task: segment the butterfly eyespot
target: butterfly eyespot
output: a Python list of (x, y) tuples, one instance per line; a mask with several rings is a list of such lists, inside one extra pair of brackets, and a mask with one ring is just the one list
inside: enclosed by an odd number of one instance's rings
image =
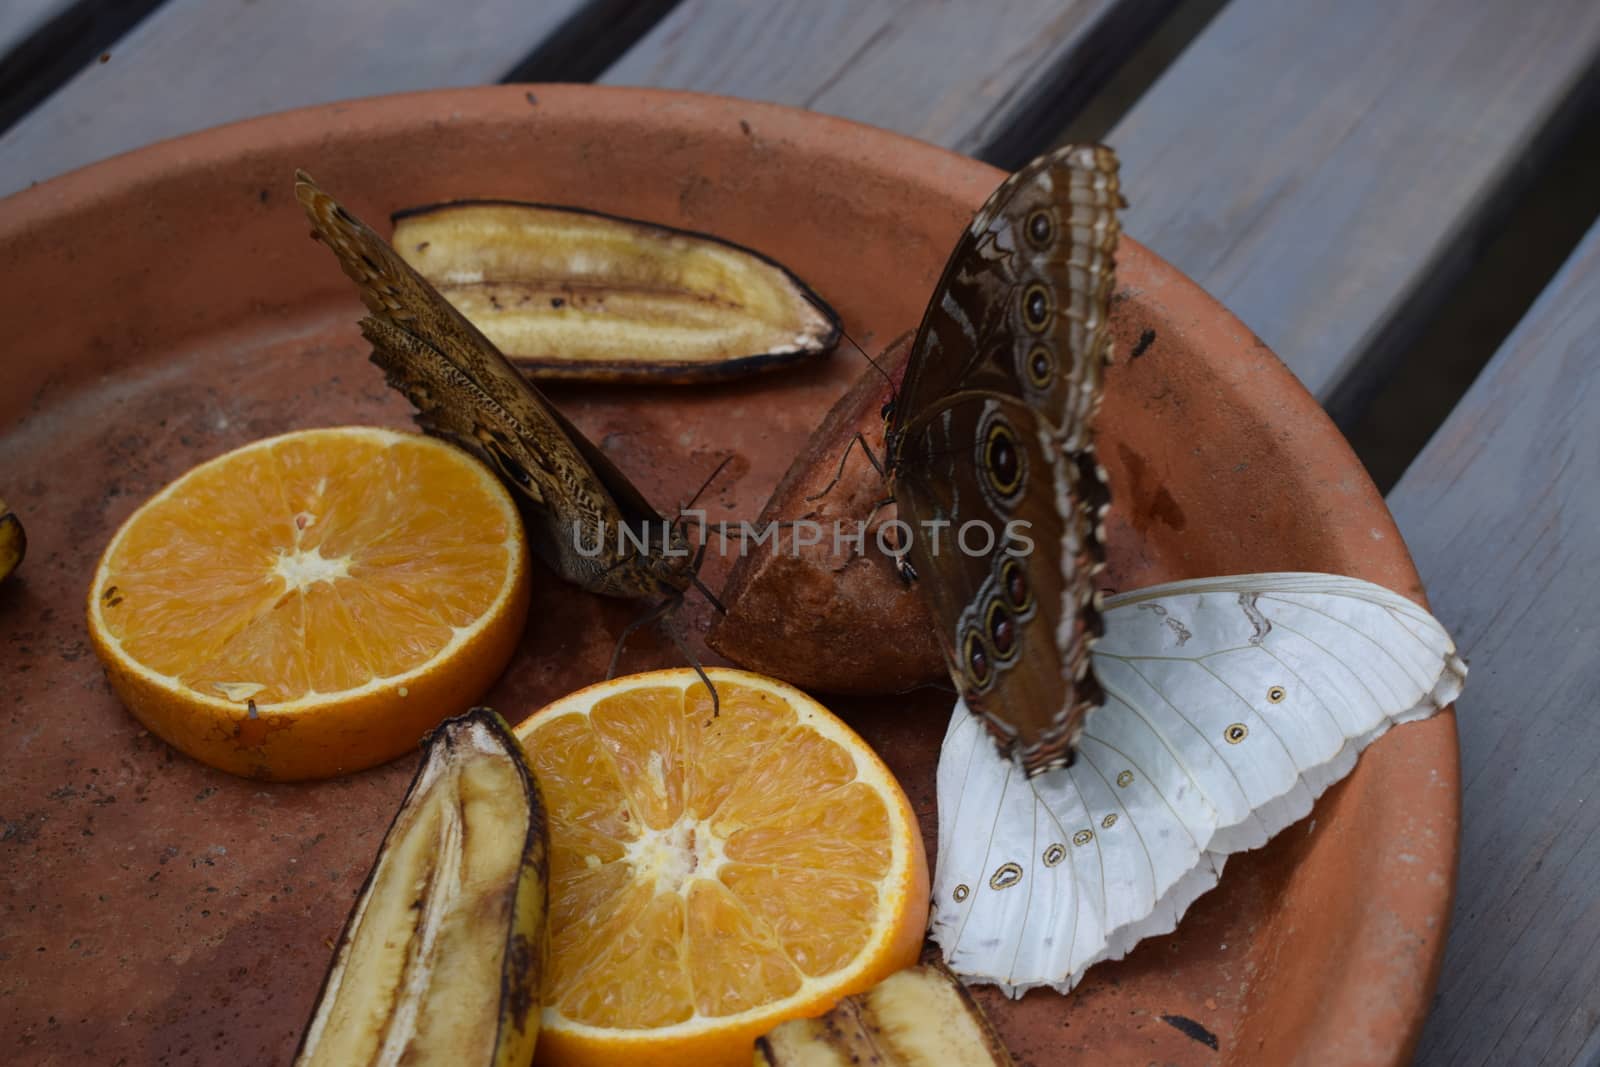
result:
[(1286, 690), (1280, 686), (1273, 686), (1268, 690), (1267, 697), (1268, 701), (1273, 704), (1280, 704), (1286, 697)]
[(1118, 816), (1115, 812), (1106, 815), (1102, 821), (1101, 825), (1103, 829), (1109, 829), (1113, 827), (1118, 820)]
[(1046, 867), (1053, 867), (1061, 863), (1066, 855), (1066, 848), (1061, 843), (1053, 843), (1042, 853), (1042, 859)]
[(1051, 300), (1048, 290), (1042, 284), (1034, 283), (1026, 288), (1022, 297), (1022, 307), (1024, 323), (1032, 332), (1042, 332), (1049, 323), (1051, 313)]
[(1224, 732), (1224, 738), (1230, 744), (1238, 744), (1248, 737), (1248, 727), (1242, 723), (1235, 723), (1228, 726)]
[(1005, 604), (999, 599), (994, 599), (989, 605), (986, 621), (990, 642), (996, 653), (999, 660), (1003, 662), (1011, 659), (1016, 647), (1015, 623)]
[(964, 656), (969, 677), (976, 687), (981, 689), (987, 686), (992, 676), (992, 668), (986, 651), (976, 631), (969, 630), (964, 641)]
[(1020, 616), (1026, 613), (1032, 605), (1031, 593), (1024, 566), (1014, 558), (1007, 557), (1001, 566), (1000, 573), (1001, 585), (1004, 591), (1006, 603), (1013, 613)]
[(1073, 843), (1078, 846), (1085, 846), (1093, 840), (1094, 834), (1092, 830), (1088, 829), (1082, 829), (1075, 833), (1073, 839)]
[(970, 894), (970, 890), (968, 886), (964, 884), (959, 884), (953, 889), (952, 896), (957, 903), (964, 902)]
[(992, 637), (998, 652), (1009, 653), (1014, 646), (1014, 624), (1007, 615), (997, 620), (991, 632)]
[(1025, 363), (1026, 374), (1029, 382), (1035, 387), (1041, 389), (1048, 387), (1054, 377), (1055, 369), (1055, 356), (1046, 346), (1039, 345), (1030, 350)]
[(1054, 221), (1046, 209), (1037, 209), (1028, 216), (1026, 224), (1026, 233), (1030, 243), (1040, 249), (1046, 248), (1051, 244), (1054, 237), (1055, 227)]
[(1016, 445), (1016, 441), (1008, 424), (997, 418), (987, 430), (983, 459), (983, 469), (992, 487), (1004, 497), (1011, 497), (1021, 490), (1023, 478), (1022, 460)]
[(1127, 788), (1134, 780), (1134, 773), (1130, 770), (1124, 770), (1116, 777), (1116, 782), (1119, 787)]
[(1012, 887), (1021, 881), (1023, 873), (1022, 868), (1016, 862), (1007, 862), (997, 869), (989, 880), (989, 884), (992, 889), (999, 890)]

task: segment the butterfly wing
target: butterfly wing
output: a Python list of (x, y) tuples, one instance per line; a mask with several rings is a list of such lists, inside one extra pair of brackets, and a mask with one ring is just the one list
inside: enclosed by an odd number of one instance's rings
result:
[(1229, 854), (1258, 846), (1310, 811), (1314, 799), (1353, 768), (1358, 753), (1393, 725), (1426, 717), (1457, 698), (1466, 672), (1448, 635), (1431, 615), (1404, 597), (1358, 579), (1320, 574), (1260, 574), (1173, 583), (1114, 598), (1106, 604), (1106, 632), (1092, 654), (1107, 698), (1081, 735), (1074, 765), (1030, 779), (988, 745), (975, 718), (958, 705), (942, 750), (937, 783), (940, 823), (932, 934), (956, 972), (1016, 993), (1043, 984), (1067, 991), (1094, 962), (1122, 957), (1142, 938), (1170, 932), (1191, 902), (1215, 884)]
[(334, 251), (371, 314), (362, 321), (362, 331), (373, 346), (372, 360), (383, 368), (390, 384), (402, 391), (417, 407), (419, 425), (473, 453), (496, 470), (519, 497), (533, 550), (557, 573), (594, 592), (620, 596), (649, 597), (671, 592), (689, 581), (661, 588), (658, 569), (635, 565), (639, 556), (617, 558), (619, 526), (665, 532), (666, 526), (631, 483), (550, 404), (475, 327), (373, 231), (300, 172), (295, 193), (320, 238)]
[(968, 705), (981, 714), (995, 739), (1031, 773), (1063, 762), (1087, 714), (1099, 701), (1099, 690), (1089, 669), (1089, 651), (1100, 629), (1093, 579), (1104, 558), (1097, 527), (1106, 491), (1091, 456), (1067, 457), (1052, 431), (1025, 402), (996, 393), (970, 395), (941, 408), (937, 417), (911, 430), (894, 489), (899, 517), (912, 528), (908, 549), (919, 591), (933, 616), (950, 671)]
[(1120, 230), (1116, 211), (1123, 206), (1115, 154), (1103, 145), (1073, 145), (1039, 157), (1000, 184), (957, 242), (923, 317), (890, 422), (890, 434), (964, 391), (992, 391), (1025, 399), (1062, 433), (1069, 449), (1087, 445), (1109, 351), (1109, 302), (1114, 283), (1114, 256)]
[[(1099, 629), (1093, 582), (1104, 556), (1098, 525), (1107, 496), (1093, 452), (1091, 431), (1109, 348), (1108, 320), (1120, 196), (1114, 154), (1101, 146), (1074, 146), (1040, 158), (1009, 179), (991, 197), (957, 245), (921, 324), (889, 428), (891, 480), (900, 520), (910, 527), (908, 555), (939, 631), (952, 677), (971, 708), (982, 715), (993, 736), (1032, 773), (1063, 763), (1099, 694), (1089, 669), (1089, 648)], [(993, 531), (996, 552), (975, 552), (957, 539), (966, 528)], [(1021, 531), (1032, 548), (999, 538), (1006, 530)], [(942, 547), (934, 536), (941, 528), (950, 532)]]

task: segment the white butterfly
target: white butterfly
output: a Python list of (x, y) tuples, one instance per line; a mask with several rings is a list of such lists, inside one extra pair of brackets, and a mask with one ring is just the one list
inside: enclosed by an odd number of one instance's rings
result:
[(1069, 990), (1093, 963), (1122, 957), (1143, 938), (1171, 932), (1191, 902), (1216, 884), (1228, 855), (1257, 846), (1310, 811), (1314, 799), (1353, 768), (1358, 753), (1393, 725), (1424, 718), (1457, 698), (1467, 669), (1436, 619), (1408, 599), (1365, 581), (1326, 574), (1279, 573), (1181, 581), (1115, 597), (1106, 603), (1104, 636), (1093, 649), (1093, 667), (1106, 693), (1105, 705), (1089, 717), (1073, 766), (1031, 778), (997, 752), (977, 718), (958, 702), (943, 746), (937, 777), (939, 844), (931, 932), (953, 970), (970, 980), (998, 984), (1014, 997), (1037, 985)]

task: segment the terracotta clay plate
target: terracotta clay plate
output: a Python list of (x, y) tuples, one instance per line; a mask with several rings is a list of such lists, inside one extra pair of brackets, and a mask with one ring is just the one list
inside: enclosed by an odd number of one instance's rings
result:
[[(470, 195), (565, 202), (714, 233), (775, 256), (819, 290), (869, 351), (916, 323), (949, 247), (1001, 174), (986, 166), (892, 134), (773, 106), (633, 89), (501, 87), (406, 96), (293, 112), (172, 141), (69, 175), (0, 202), (0, 318), (7, 326), (0, 491), (27, 523), (31, 552), (18, 576), (0, 589), (0, 657), (4, 664), (0, 847), (6, 873), (0, 945), (0, 1042), (13, 1062), (287, 1063), (338, 930), (412, 768), (410, 760), (329, 783), (269, 787), (195, 765), (143, 731), (113, 700), (87, 643), (81, 608), (94, 561), (119, 522), (162, 484), (195, 463), (256, 438), (300, 427), (358, 422), (408, 427), (409, 408), (367, 361), (353, 291), (301, 219), (290, 190), (298, 166), (375, 223), (397, 208)], [(1073, 996), (982, 997), (1020, 1063), (1399, 1063), (1409, 1056), (1437, 974), (1453, 880), (1458, 791), (1455, 727), (1449, 714), (1392, 731), (1363, 756), (1354, 774), (1265, 850), (1239, 858), (1172, 936), (1145, 943), (1128, 960), (1095, 968)], [(1103, 454), (1115, 490), (1109, 583), (1120, 589), (1208, 574), (1289, 569), (1347, 572), (1421, 598), (1419, 581), (1382, 500), (1341, 437), (1277, 359), (1232, 316), (1131, 239), (1124, 244), (1115, 323), (1119, 353), (1102, 419)], [(708, 506), (713, 518), (753, 518), (811, 428), (863, 365), (844, 347), (812, 368), (719, 387), (556, 391), (557, 400), (664, 511), (683, 501), (726, 454), (734, 458)], [(489, 700), (513, 721), (601, 675), (615, 636), (638, 610), (544, 580), (518, 657)], [(934, 765), (951, 698), (934, 694), (834, 703), (901, 776), (934, 844)], [(677, 664), (675, 651), (644, 639), (630, 649), (627, 669)], [(701, 604), (681, 618), (697, 638), (710, 619)], [(712, 559), (705, 574), (715, 588), (731, 561)]]

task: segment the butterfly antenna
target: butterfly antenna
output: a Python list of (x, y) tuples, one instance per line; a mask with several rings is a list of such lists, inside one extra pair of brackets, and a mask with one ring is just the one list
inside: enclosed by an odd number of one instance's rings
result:
[(897, 389), (893, 379), (874, 358), (865, 351), (841, 326), (840, 330), (841, 334), (884, 379), (889, 384), (892, 397), (897, 396)]
[[(680, 506), (672, 524), (673, 528), (677, 529), (686, 517), (685, 513), (690, 509), (733, 459), (733, 454), (729, 453), (716, 467), (685, 504)], [(702, 521), (701, 534), (701, 544), (703, 550), (704, 542), (705, 526)], [(699, 567), (699, 557), (697, 557), (695, 565), (696, 573)]]
[(682, 505), (679, 510), (680, 514), (693, 506), (699, 498), (716, 479), (734, 458), (732, 453), (726, 456), (722, 460), (686, 503)]

